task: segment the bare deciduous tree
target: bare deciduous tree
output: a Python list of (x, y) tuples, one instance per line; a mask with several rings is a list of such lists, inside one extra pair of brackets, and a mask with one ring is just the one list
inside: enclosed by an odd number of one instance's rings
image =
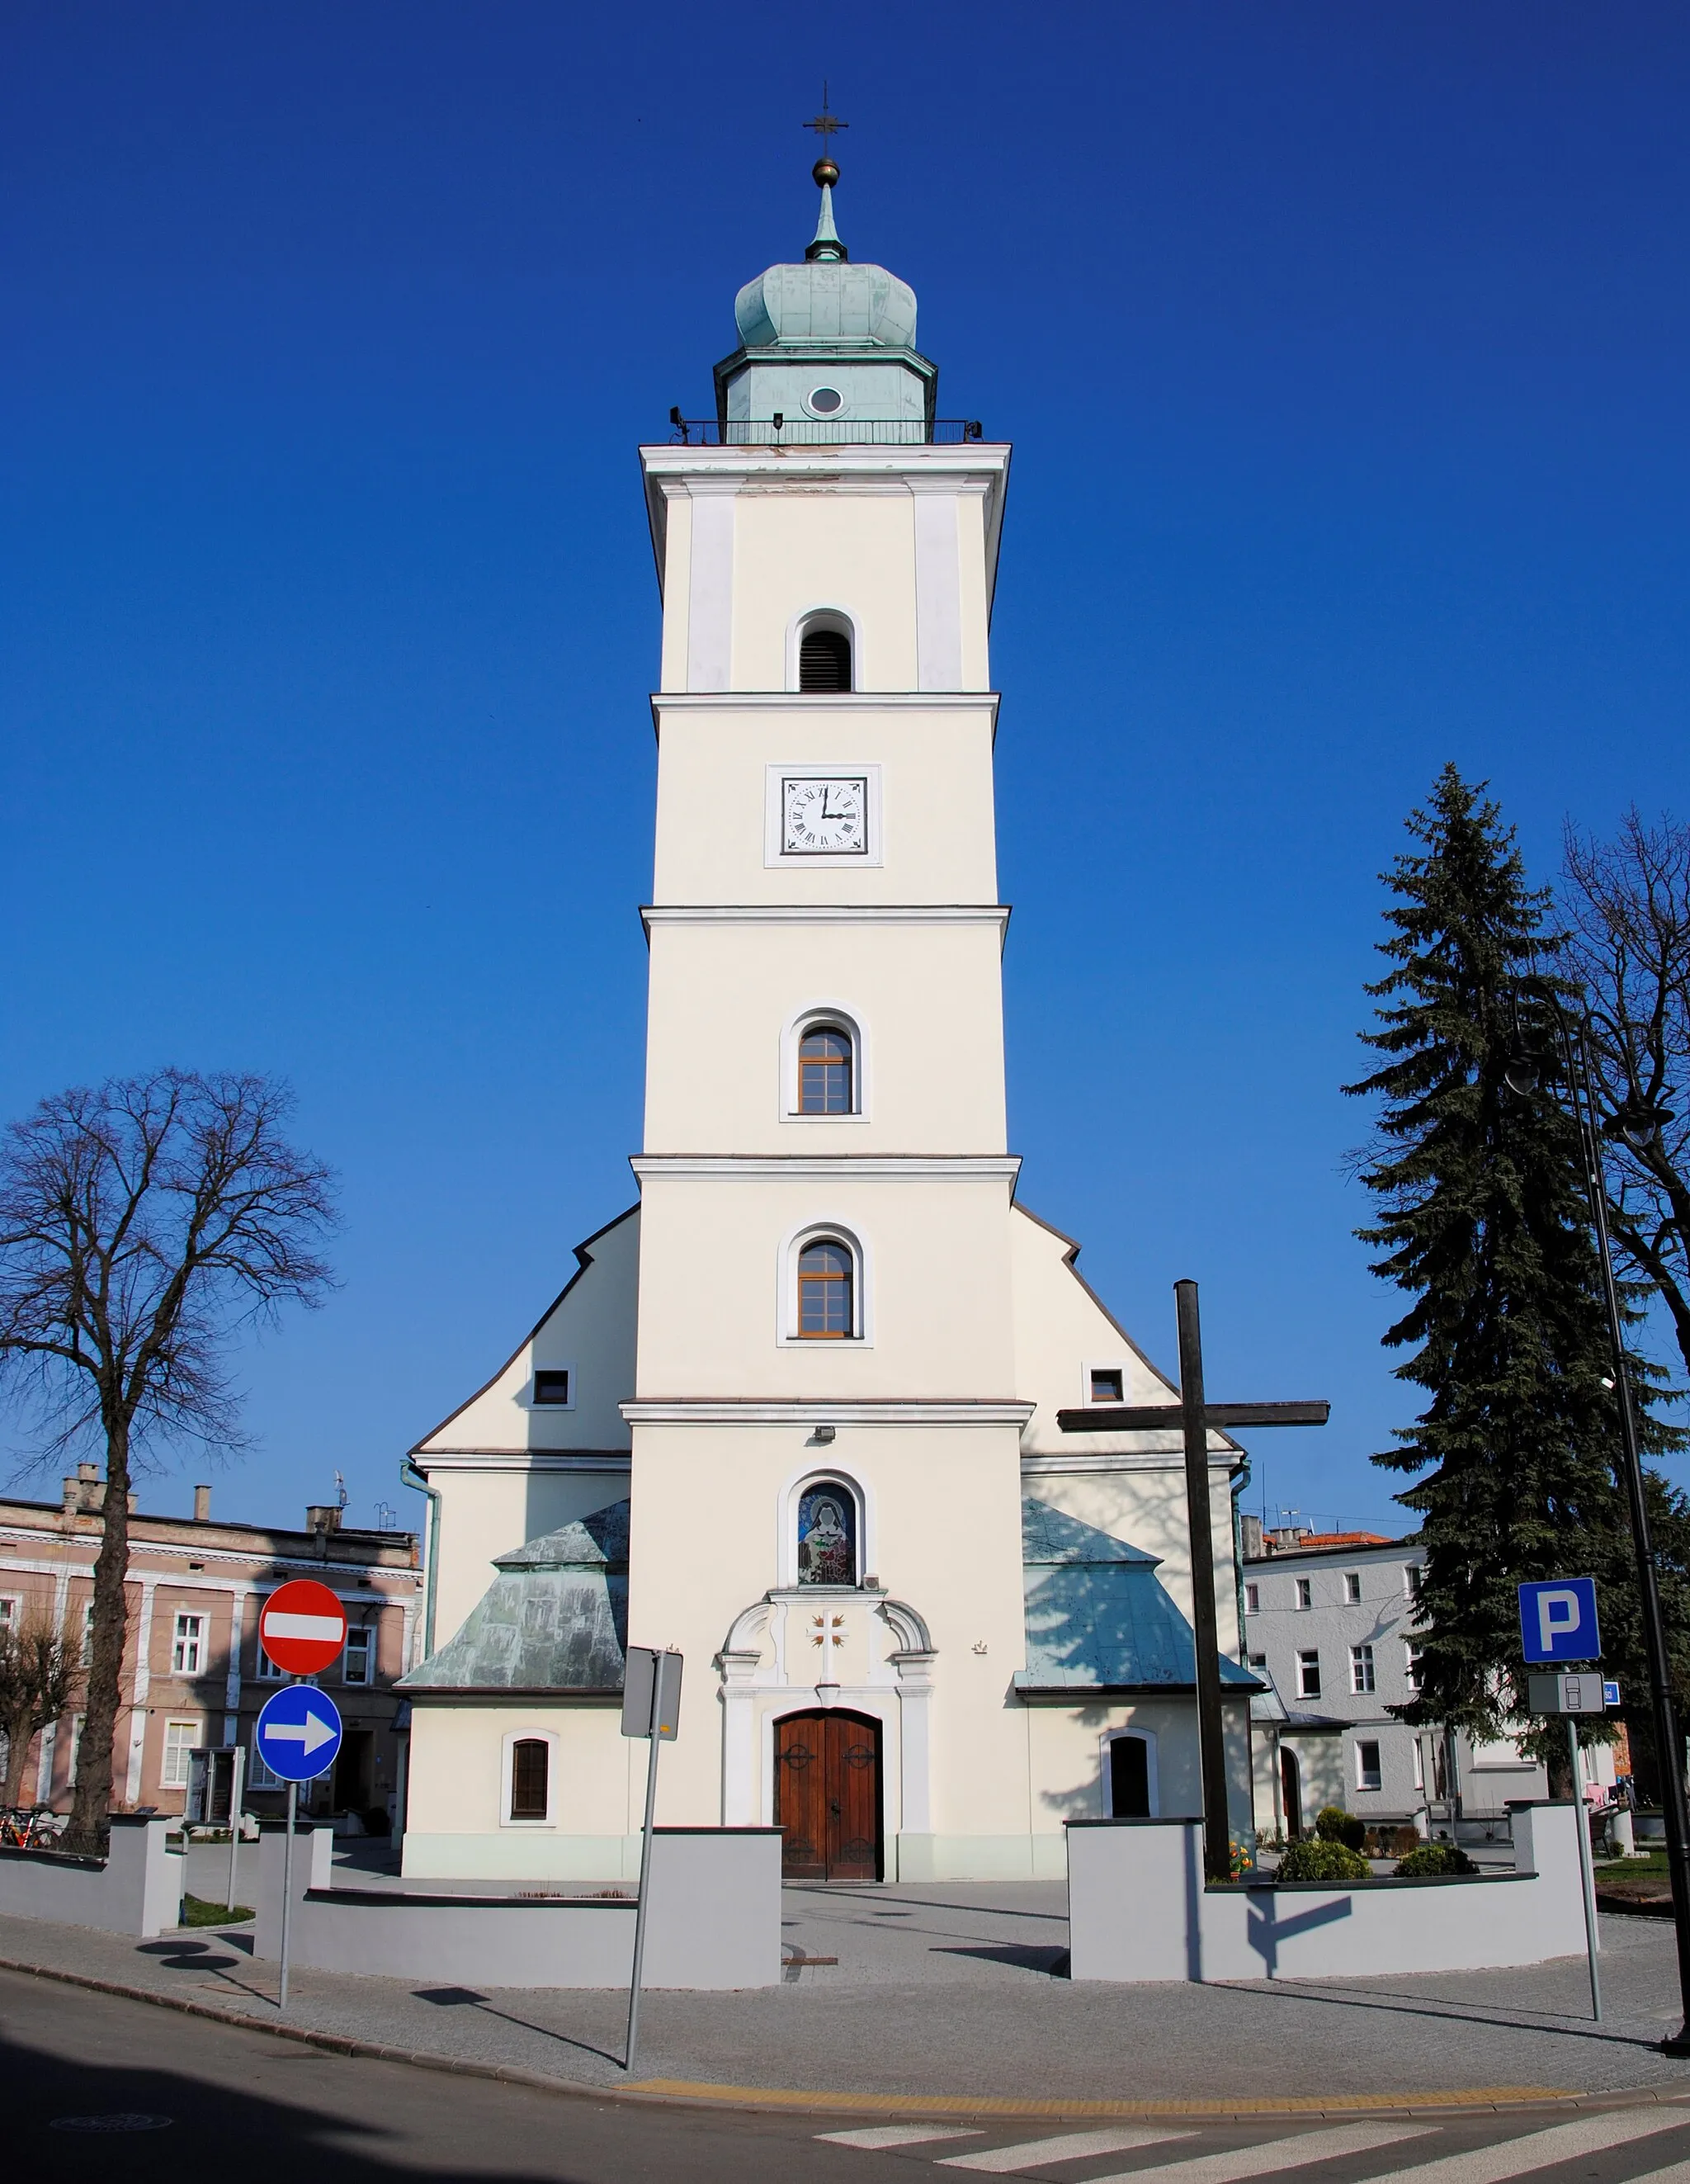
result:
[[(1593, 1025), (1592, 1062), (1613, 1154), (1607, 1159), (1612, 1233), (1631, 1273), (1659, 1294), (1671, 1318), (1687, 1372), (1690, 1372), (1690, 827), (1668, 821), (1650, 827), (1633, 806), (1611, 843), (1582, 838), (1569, 828), (1565, 846), (1565, 906), (1571, 931), (1570, 964), (1585, 987)], [(1665, 1109), (1674, 1119), (1654, 1132), (1626, 1125)]]
[(53, 1451), (89, 1436), (104, 1446), (103, 1537), (96, 1562), (86, 1709), (66, 1847), (100, 1852), (106, 1843), (126, 1617), (129, 1497), (132, 1479), (151, 1446), (185, 1439), (226, 1446), (239, 1442), (238, 1404), (223, 1362), (231, 1338), (244, 1325), (272, 1320), (282, 1301), (320, 1302), (331, 1279), (317, 1247), (334, 1223), (331, 1171), (288, 1142), (281, 1130), (292, 1101), (286, 1087), (260, 1077), (164, 1071), (53, 1096), (8, 1130), (0, 1153), (0, 1372), (36, 1398)]
[(10, 1808), (19, 1804), (30, 1747), (36, 1733), (56, 1722), (75, 1705), (84, 1668), (80, 1640), (71, 1632), (56, 1630), (48, 1619), (38, 1614), (25, 1616), (14, 1626), (0, 1629), (0, 1729), (8, 1741), (3, 1802)]

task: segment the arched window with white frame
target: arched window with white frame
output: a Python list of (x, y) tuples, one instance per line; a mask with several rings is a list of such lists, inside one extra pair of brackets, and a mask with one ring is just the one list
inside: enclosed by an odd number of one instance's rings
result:
[(823, 608), (802, 615), (792, 627), (788, 686), (805, 694), (839, 694), (850, 693), (858, 687), (856, 631), (850, 617), (839, 610)]
[(787, 1021), (781, 1033), (780, 1111), (784, 1121), (853, 1123), (866, 1119), (867, 1070), (863, 1028), (855, 1012), (836, 1002), (820, 1001), (806, 1006)]
[(783, 1246), (780, 1339), (786, 1343), (828, 1342), (865, 1346), (870, 1334), (864, 1251), (853, 1231), (826, 1223), (814, 1223), (790, 1235)]

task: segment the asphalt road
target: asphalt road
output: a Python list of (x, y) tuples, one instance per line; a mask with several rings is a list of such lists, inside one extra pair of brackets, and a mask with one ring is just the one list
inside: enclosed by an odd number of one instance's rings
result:
[(14, 2173), (51, 2176), (54, 2184), (180, 2184), (184, 2176), (226, 2184), (309, 2184), (407, 2177), (544, 2180), (544, 2184), (609, 2184), (650, 2177), (722, 2184), (792, 2182), (942, 2184), (949, 2171), (1031, 2175), (1073, 2184), (1220, 2184), (1287, 2173), (1307, 2184), (1353, 2184), (1388, 2176), (1411, 2184), (1504, 2184), (1514, 2176), (1548, 2175), (1560, 2184), (1690, 2184), (1690, 2105), (1621, 2104), (1605, 2110), (1434, 2117), (1282, 2119), (1255, 2125), (936, 2122), (718, 2113), (551, 2095), (384, 2062), (336, 2057), (297, 2043), (31, 1977), (0, 1971), (0, 2098)]

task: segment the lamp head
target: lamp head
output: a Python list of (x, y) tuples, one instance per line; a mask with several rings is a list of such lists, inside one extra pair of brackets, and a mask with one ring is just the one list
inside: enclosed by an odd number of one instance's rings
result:
[(1645, 1153), (1658, 1143), (1663, 1129), (1676, 1119), (1673, 1112), (1637, 1095), (1624, 1101), (1604, 1125), (1604, 1135), (1623, 1142), (1636, 1153)]

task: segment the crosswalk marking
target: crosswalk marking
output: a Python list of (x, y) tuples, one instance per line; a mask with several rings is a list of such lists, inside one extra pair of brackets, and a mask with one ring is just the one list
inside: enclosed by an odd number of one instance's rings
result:
[(1304, 2132), (1258, 2145), (1161, 2164), (1092, 2181), (1092, 2184), (1231, 2184), (1343, 2156), (1366, 2153), (1408, 2139), (1428, 2135), (1430, 2125), (1359, 2125)]
[(987, 2173), (1009, 2174), (1047, 2164), (1118, 2152), (1190, 2137), (1190, 2131), (1121, 2126), (1118, 2128), (1068, 2133), (976, 2153), (944, 2158), (937, 2164)]
[(829, 2142), (869, 2150), (877, 2150), (982, 2135), (978, 2128), (919, 2125), (867, 2127), (817, 2135), (819, 2142)]
[(1613, 2111), (1587, 2115), (1570, 2122), (1480, 2148), (1392, 2172), (1391, 2184), (1506, 2184), (1506, 2181), (1578, 2156), (1598, 2153), (1690, 2124), (1690, 2110), (1655, 2109)]

